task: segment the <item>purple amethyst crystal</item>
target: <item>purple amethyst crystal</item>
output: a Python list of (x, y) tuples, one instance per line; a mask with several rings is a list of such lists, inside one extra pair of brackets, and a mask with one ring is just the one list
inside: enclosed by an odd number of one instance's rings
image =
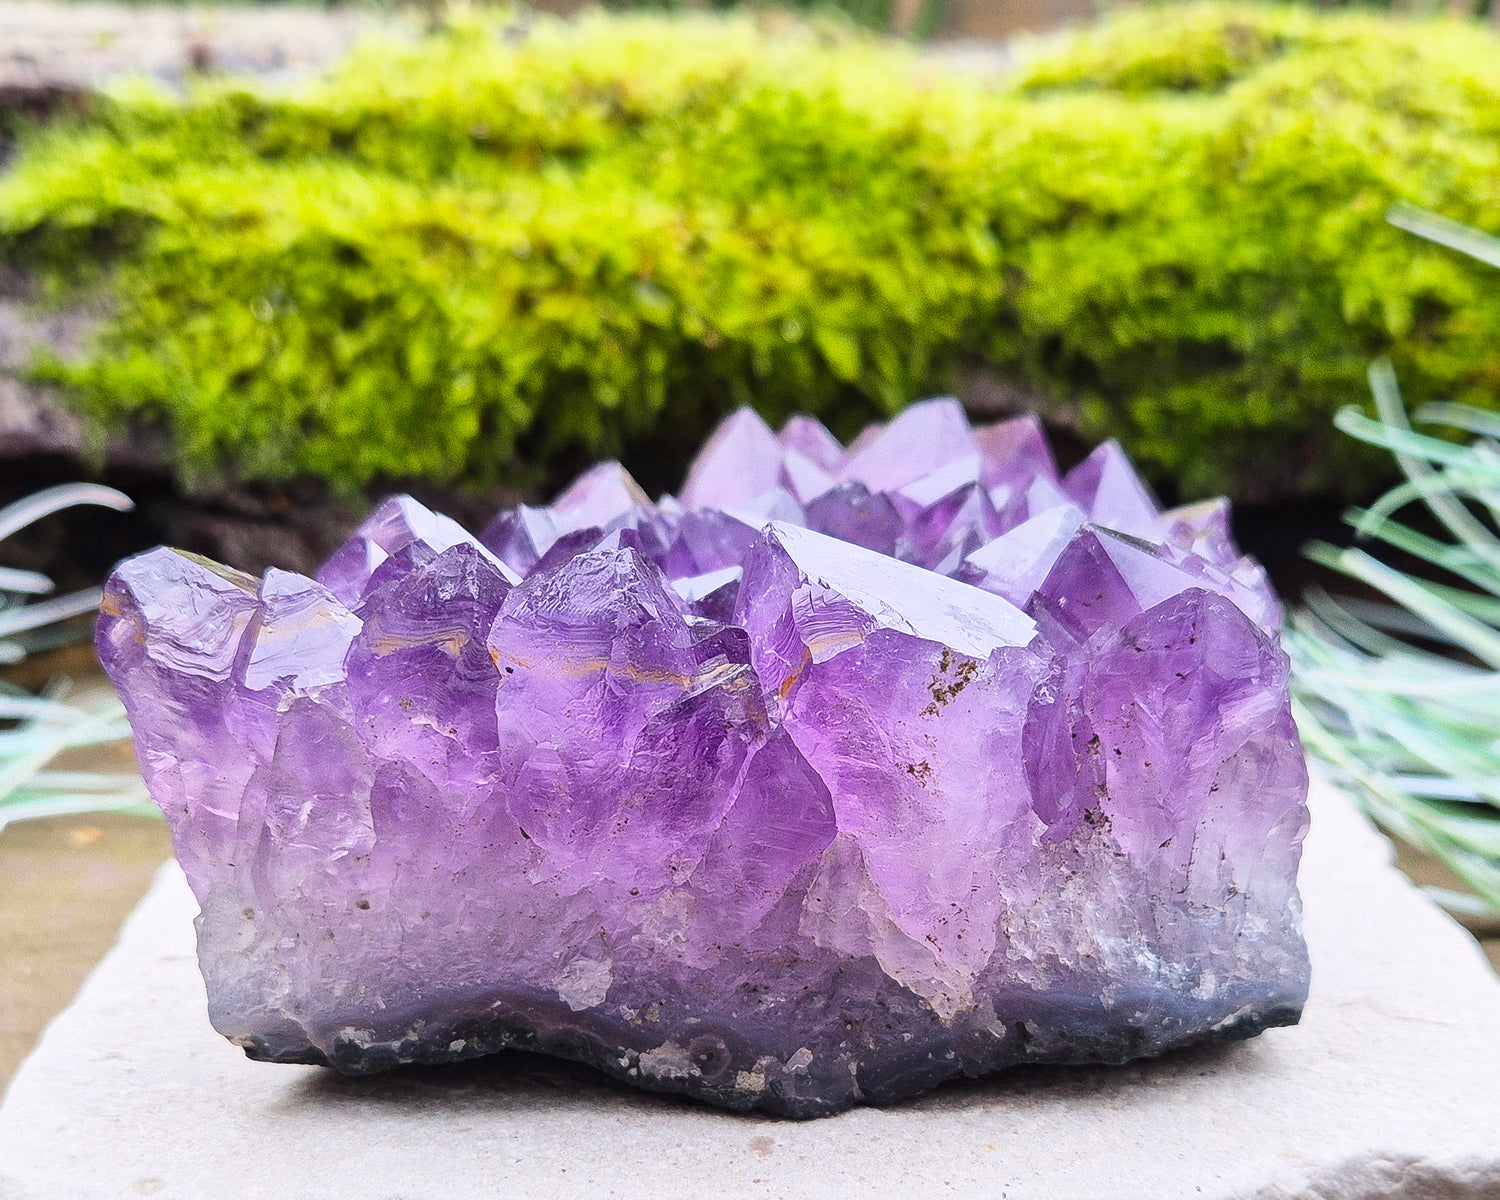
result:
[(972, 430), (955, 401), (929, 401), (842, 447), (817, 421), (798, 416), (777, 435), (747, 409), (726, 420), (692, 468), (682, 495), (653, 504), (616, 463), (593, 468), (551, 506), (504, 512), (477, 538), (404, 496), (385, 502), (313, 580), (273, 570), (262, 581), (167, 548), (123, 562), (110, 581), (98, 631), (100, 655), (129, 708), (141, 765), (202, 908), (198, 948), (215, 1027), (258, 1059), (328, 1064), (346, 1072), (464, 1059), (515, 1046), (581, 1059), (636, 1085), (803, 1117), (910, 1096), (946, 1079), (1026, 1062), (1114, 1062), (1297, 1021), (1309, 982), (1296, 885), (1307, 783), (1277, 637), (1280, 610), (1260, 568), (1235, 550), (1222, 503), (1162, 512), (1113, 443), (1060, 478), (1038, 424), (1029, 418)]

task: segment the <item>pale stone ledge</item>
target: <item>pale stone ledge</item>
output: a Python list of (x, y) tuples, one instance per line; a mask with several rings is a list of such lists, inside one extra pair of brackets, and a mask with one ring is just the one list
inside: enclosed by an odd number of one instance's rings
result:
[(1336, 1200), (1500, 1197), (1500, 986), (1474, 942), (1389, 867), (1390, 849), (1339, 796), (1319, 788), (1302, 877), (1315, 982), (1303, 1025), (1237, 1045), (1208, 1048), (1121, 1069), (1039, 1070), (945, 1088), (917, 1102), (807, 1123), (741, 1116), (629, 1092), (574, 1069), (518, 1057), (477, 1065), (347, 1082), (319, 1069), (251, 1064), (209, 1030), (192, 952), (192, 900), (175, 868), (166, 868), (108, 956), (21, 1069), (0, 1112), (0, 1200), (59, 1200), (156, 1196), (169, 1200), (373, 1200), (761, 1198), (983, 1197), (987, 1200)]

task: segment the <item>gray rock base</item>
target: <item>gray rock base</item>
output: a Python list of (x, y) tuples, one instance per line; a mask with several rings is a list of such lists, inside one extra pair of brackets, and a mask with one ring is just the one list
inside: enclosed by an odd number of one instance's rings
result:
[(1317, 787), (1302, 879), (1315, 980), (1303, 1023), (1244, 1043), (1206, 1047), (1123, 1068), (1034, 1069), (944, 1088), (915, 1102), (802, 1124), (730, 1113), (626, 1090), (584, 1070), (516, 1054), (469, 1065), (348, 1081), (322, 1069), (251, 1063), (209, 1029), (192, 947), (193, 901), (177, 871), (166, 868), (118, 943), (21, 1069), (0, 1112), (0, 1200), (154, 1196), (192, 1200), (367, 1200), (730, 1197), (983, 1197), (987, 1200), (1330, 1200), (1500, 1198), (1500, 985), (1473, 941), (1390, 868), (1390, 847), (1338, 795)]

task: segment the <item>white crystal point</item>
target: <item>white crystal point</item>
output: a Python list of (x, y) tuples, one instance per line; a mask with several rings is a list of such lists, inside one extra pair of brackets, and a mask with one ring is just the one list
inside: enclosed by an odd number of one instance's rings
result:
[(1000, 597), (924, 569), (809, 530), (774, 521), (765, 528), (768, 540), (781, 548), (813, 587), (841, 598), (869, 616), (875, 625), (947, 646), (970, 657), (985, 659), (998, 647), (1028, 645), (1036, 633), (1036, 626), (1021, 610)]
[(976, 585), (1015, 604), (1023, 605), (1044, 580), (1059, 556), (1087, 521), (1087, 514), (1075, 504), (1066, 504), (1044, 511), (987, 543), (968, 555), (965, 561), (983, 573)]
[(781, 444), (771, 429), (752, 408), (743, 407), (721, 422), (692, 464), (680, 498), (688, 508), (708, 507), (731, 508), (743, 504), (777, 487), (780, 481), (783, 452)]
[(595, 527), (607, 530), (631, 522), (634, 517), (651, 513), (652, 507), (649, 497), (618, 461), (607, 461), (597, 465), (580, 476), (551, 506), (551, 514), (559, 533)]
[(886, 425), (862, 435), (851, 445), (838, 474), (840, 480), (858, 480), (874, 491), (894, 491), (951, 462), (979, 454), (979, 448), (960, 404), (952, 398), (938, 398), (911, 405)]
[(1106, 527), (1138, 535), (1149, 534), (1156, 525), (1159, 514), (1158, 506), (1118, 443), (1111, 440), (1100, 445), (1064, 478), (1062, 486), (1067, 495), (1088, 511), (1092, 521)]
[(818, 419), (805, 415), (793, 415), (784, 425), (778, 436), (779, 443), (789, 452), (795, 451), (803, 455), (825, 471), (832, 472), (837, 470), (846, 449)]
[(243, 667), (245, 688), (256, 692), (282, 681), (301, 691), (342, 681), (345, 654), (363, 624), (323, 586), (300, 575), (274, 568), (267, 572), (259, 590), (260, 618), (253, 627), (253, 640)]

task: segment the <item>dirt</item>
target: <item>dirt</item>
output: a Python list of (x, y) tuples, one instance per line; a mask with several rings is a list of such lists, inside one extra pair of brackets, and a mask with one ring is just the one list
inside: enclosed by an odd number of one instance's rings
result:
[[(1471, 890), (1438, 860), (1403, 843), (1397, 843), (1396, 865), (1419, 886), (1439, 888), (1466, 894)], [(1462, 917), (1461, 921), (1479, 941), (1495, 970), (1500, 974), (1500, 914), (1486, 917)]]
[(164, 822), (148, 818), (104, 815), (15, 822), (0, 832), (0, 976), (5, 982), (0, 991), (0, 1089), (6, 1085), (48, 1021), (68, 1003), (91, 968), (113, 944), (121, 922), (144, 893), (155, 871), (171, 855)]

